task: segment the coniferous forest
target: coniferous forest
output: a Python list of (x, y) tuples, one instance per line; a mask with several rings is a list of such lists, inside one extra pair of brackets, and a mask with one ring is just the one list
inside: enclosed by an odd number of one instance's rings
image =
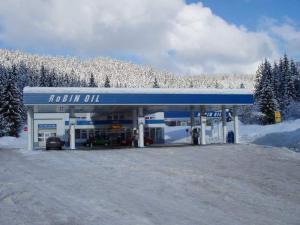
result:
[[(90, 68), (83, 78), (75, 66), (67, 69), (63, 69), (56, 67), (50, 67), (46, 57), (44, 64), (37, 58), (38, 64), (34, 61), (25, 59), (20, 61), (16, 60), (17, 56), (12, 60), (6, 55), (0, 59), (0, 136), (18, 136), (21, 129), (26, 120), (26, 110), (23, 105), (22, 98), (23, 88), (26, 86), (51, 87), (128, 87), (125, 79), (116, 80), (116, 77), (112, 74), (104, 76), (102, 81), (97, 78)], [(300, 102), (300, 76), (294, 61), (286, 55), (281, 59), (273, 64), (266, 59), (258, 68), (255, 79), (253, 77), (255, 105), (250, 107), (243, 107), (241, 110), (241, 121), (247, 123), (258, 123), (269, 124), (274, 122), (274, 111), (280, 111), (284, 119), (287, 119), (294, 115), (300, 115), (300, 108), (298, 103)], [(241, 76), (231, 75), (232, 77), (239, 78), (233, 86), (228, 85), (231, 81), (230, 75), (221, 77), (212, 75), (208, 80), (206, 76), (198, 76), (198, 81), (194, 82), (190, 75), (185, 78), (171, 77), (169, 82), (173, 82), (177, 85), (166, 86), (167, 75), (159, 74), (150, 69), (148, 80), (143, 83), (140, 80), (139, 87), (184, 87), (195, 88), (199, 87), (212, 88), (245, 88), (252, 89), (247, 75), (245, 79)], [(120, 64), (110, 64), (110, 73), (131, 73), (127, 64), (125, 62), (124, 70), (119, 69)], [(198, 85), (201, 80), (202, 84)], [(53, 57), (48, 60), (53, 60)]]
[(255, 105), (258, 111), (262, 113), (260, 118), (261, 122), (265, 124), (269, 124), (274, 123), (274, 112), (279, 111), (284, 119), (287, 119), (295, 114), (299, 117), (300, 87), (300, 76), (294, 61), (291, 59), (289, 60), (287, 55), (285, 55), (278, 61), (273, 63), (273, 65), (266, 59), (259, 67), (256, 73), (255, 87), (254, 88)]

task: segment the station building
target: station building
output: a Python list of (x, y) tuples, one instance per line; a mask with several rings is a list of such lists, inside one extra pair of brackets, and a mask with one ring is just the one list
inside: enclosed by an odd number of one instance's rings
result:
[(238, 122), (237, 107), (244, 105), (249, 105), (253, 104), (253, 97), (252, 93), (244, 89), (173, 89), (153, 88), (149, 89), (113, 88), (57, 88), (25, 87), (23, 96), (25, 105), (27, 106), (28, 142), (28, 149), (39, 148), (44, 148), (46, 139), (51, 136), (57, 136), (64, 140), (71, 149), (79, 148), (86, 141), (89, 136), (99, 137), (104, 135), (109, 136), (113, 143), (117, 145), (122, 140), (132, 139), (135, 134), (138, 141), (138, 147), (143, 147), (148, 144), (148, 139), (157, 144), (164, 144), (164, 127), (169, 126), (175, 123), (185, 123), (190, 126), (199, 128), (199, 144), (206, 145), (205, 131), (207, 118), (216, 113), (220, 114), (222, 122), (223, 138), (223, 142), (226, 143), (227, 131), (227, 123), (228, 113), (231, 112), (234, 123), (235, 144), (239, 142), (238, 133)]

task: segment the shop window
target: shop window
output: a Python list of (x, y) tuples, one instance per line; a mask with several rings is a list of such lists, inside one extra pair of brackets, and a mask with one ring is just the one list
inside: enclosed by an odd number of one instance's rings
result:
[(77, 129), (75, 131), (75, 137), (76, 139), (80, 139), (80, 131), (81, 130)]
[(167, 121), (164, 123), (168, 126), (176, 126), (176, 121)]
[(87, 139), (87, 130), (81, 129), (83, 130), (80, 130), (81, 135), (81, 139)]

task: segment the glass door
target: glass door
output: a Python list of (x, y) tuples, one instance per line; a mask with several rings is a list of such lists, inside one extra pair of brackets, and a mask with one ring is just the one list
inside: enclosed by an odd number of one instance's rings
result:
[(38, 143), (39, 147), (43, 147), (42, 148), (46, 147), (46, 140), (50, 137), (56, 136), (56, 133), (53, 131), (39, 131), (38, 136)]

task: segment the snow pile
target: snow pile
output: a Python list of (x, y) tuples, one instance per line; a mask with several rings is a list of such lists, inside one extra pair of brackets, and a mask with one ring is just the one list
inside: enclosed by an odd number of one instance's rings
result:
[(280, 147), (285, 147), (300, 150), (300, 119), (295, 120), (287, 121), (282, 123), (262, 126), (263, 125), (245, 125), (241, 124), (240, 129), (240, 139), (242, 143), (253, 143), (263, 145), (273, 146)]
[(22, 132), (18, 138), (9, 136), (0, 137), (0, 149), (25, 149), (27, 145), (27, 134), (23, 132)]

